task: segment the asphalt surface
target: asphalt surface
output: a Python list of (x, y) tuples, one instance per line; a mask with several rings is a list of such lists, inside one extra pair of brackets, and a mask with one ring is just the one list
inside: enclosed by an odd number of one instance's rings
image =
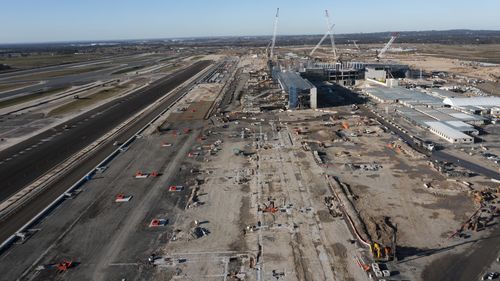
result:
[(77, 117), (56, 127), (0, 152), (0, 179), (1, 185), (0, 190), (0, 201), (3, 201), (48, 171), (56, 165), (102, 136), (132, 115), (149, 105), (180, 84), (187, 80), (207, 66), (209, 62), (201, 62), (166, 78), (146, 88), (110, 102)]
[[(72, 85), (81, 85), (99, 80), (106, 80), (118, 77), (112, 73), (120, 70), (138, 66), (152, 66), (158, 59), (146, 57), (138, 60), (120, 60), (122, 56), (112, 57), (97, 60), (71, 64), (67, 64), (36, 69), (25, 70), (8, 73), (0, 74), (0, 83), (5, 82), (38, 82), (43, 79), (44, 84), (37, 84), (20, 89), (16, 89), (0, 93), (0, 98), (8, 98), (29, 93), (34, 93), (46, 89), (50, 89)], [(69, 75), (59, 76), (41, 79), (30, 79), (29, 74), (35, 74), (56, 71), (61, 71), (74, 69), (74, 67), (80, 67), (84, 69), (87, 67), (105, 67), (104, 69)]]
[(466, 244), (470, 243), (469, 248), (474, 250), (460, 254), (454, 254), (446, 255), (433, 262), (427, 267), (425, 269), (422, 276), (424, 280), (460, 281), (481, 280), (481, 275), (485, 273), (485, 269), (491, 264), (493, 263), (498, 256), (500, 251), (500, 227), (496, 226), (494, 230), (487, 238), (480, 239), (476, 241), (465, 241), (462, 243)]

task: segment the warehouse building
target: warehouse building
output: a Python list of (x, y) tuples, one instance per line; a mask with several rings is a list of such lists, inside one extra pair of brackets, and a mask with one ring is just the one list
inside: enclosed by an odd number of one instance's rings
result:
[(436, 122), (425, 122), (429, 126), (429, 130), (433, 133), (441, 137), (451, 143), (462, 144), (469, 144), (474, 142), (474, 138), (461, 132), (453, 127), (447, 125), (442, 122), (434, 121)]

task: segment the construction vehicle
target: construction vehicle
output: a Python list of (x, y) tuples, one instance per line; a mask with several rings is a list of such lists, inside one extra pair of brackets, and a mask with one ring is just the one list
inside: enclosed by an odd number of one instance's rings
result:
[(372, 254), (375, 260), (380, 261), (378, 260), (383, 260), (387, 261), (392, 259), (393, 254), (392, 249), (391, 247), (385, 246), (385, 247), (380, 244), (376, 242), (373, 242), (370, 246), (370, 251)]
[(45, 265), (39, 266), (35, 269), (39, 271), (47, 269), (57, 269), (58, 273), (63, 273), (67, 271), (69, 269), (73, 267), (74, 267), (74, 265), (73, 261), (67, 260), (63, 260), (63, 261), (58, 263)]
[(154, 220), (153, 218), (149, 225), (150, 228), (155, 227), (162, 227), (167, 225), (168, 224), (168, 220), (166, 219), (161, 219), (155, 218)]
[(269, 205), (264, 204), (265, 209), (262, 209), (262, 212), (267, 213), (274, 213), (278, 212), (278, 208), (276, 207), (275, 206), (274, 201), (270, 200), (268, 204)]
[(183, 186), (177, 185), (171, 185), (173, 186), (169, 186), (169, 191), (173, 192), (174, 191), (181, 191), (185, 188)]

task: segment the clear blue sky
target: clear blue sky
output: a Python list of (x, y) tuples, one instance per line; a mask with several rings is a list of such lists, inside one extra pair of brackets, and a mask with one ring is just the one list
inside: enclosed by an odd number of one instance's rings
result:
[(341, 0), (155, 0), (0, 0), (0, 17), (2, 21), (0, 29), (0, 43), (63, 41), (129, 39), (237, 35), (267, 35), (272, 33), (272, 24), (276, 7), (280, 7), (279, 34), (319, 34), (325, 31), (326, 25), (323, 13), (324, 9), (329, 9), (336, 27), (335, 33), (345, 33), (387, 31), (461, 29), (489, 29), (500, 30), (500, 0)]

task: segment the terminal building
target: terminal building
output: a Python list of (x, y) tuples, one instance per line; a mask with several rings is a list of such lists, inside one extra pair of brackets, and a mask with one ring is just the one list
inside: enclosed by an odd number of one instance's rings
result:
[(310, 108), (315, 109), (317, 108), (317, 89), (312, 83), (300, 76), (300, 74), (296, 72), (288, 71), (282, 71), (278, 72), (277, 71), (275, 76), (279, 84), (281, 89), (288, 95), (288, 109)]
[(304, 72), (301, 73), (303, 77), (313, 80), (317, 80), (326, 81), (337, 84), (343, 86), (354, 86), (356, 83), (356, 81), (363, 80), (365, 72), (365, 67), (363, 63), (359, 62), (347, 62), (343, 63), (316, 63), (312, 64), (305, 68)]

